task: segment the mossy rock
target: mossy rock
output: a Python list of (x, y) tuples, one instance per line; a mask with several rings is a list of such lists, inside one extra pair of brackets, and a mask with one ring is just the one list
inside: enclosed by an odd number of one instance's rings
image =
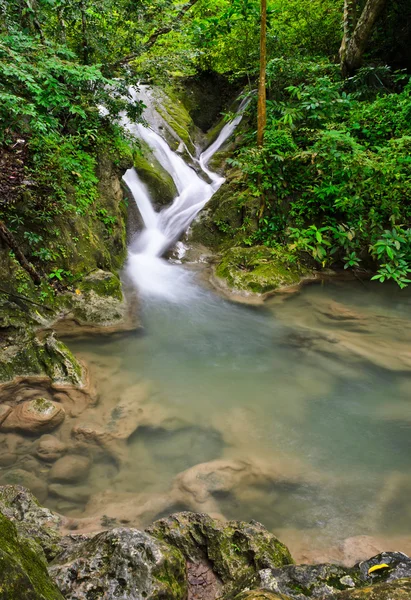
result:
[(260, 246), (250, 247), (251, 248), (234, 247), (224, 252), (216, 268), (216, 275), (227, 283), (229, 287), (237, 290), (263, 294), (277, 289), (299, 283), (304, 275), (309, 273), (297, 264), (292, 264), (279, 251)]
[(46, 560), (39, 546), (34, 542), (20, 537), (14, 524), (0, 512), (0, 598), (11, 600), (63, 600), (63, 597), (48, 575)]
[(152, 201), (155, 208), (160, 208), (171, 203), (178, 194), (174, 181), (170, 174), (166, 171), (158, 161), (146, 143), (140, 141), (141, 147), (141, 153), (137, 154), (134, 159), (134, 165), (138, 174), (140, 179), (146, 184), (149, 190)]
[(193, 155), (196, 153), (195, 140), (198, 135), (198, 131), (192, 119), (183, 102), (178, 96), (175, 89), (171, 86), (167, 86), (162, 89), (157, 87), (153, 88), (153, 97), (155, 109), (162, 118), (175, 133), (178, 139), (184, 143), (188, 151)]
[(257, 228), (257, 214), (259, 201), (255, 198), (244, 199), (241, 194), (241, 184), (237, 174), (232, 173), (227, 180), (212, 197), (191, 226), (189, 236), (190, 242), (199, 243), (214, 250), (228, 249), (235, 243), (240, 243), (245, 239), (253, 234)]
[(83, 598), (121, 598), (125, 600), (145, 599), (150, 600), (185, 600), (187, 596), (187, 588), (185, 562), (180, 552), (146, 533), (134, 529), (118, 528), (98, 534), (92, 538), (69, 548), (56, 558), (50, 566), (49, 571), (67, 600)]
[(291, 600), (291, 598), (282, 594), (278, 594), (270, 592), (267, 592), (263, 590), (255, 590), (249, 591), (242, 592), (234, 597), (233, 600)]
[(280, 567), (294, 562), (286, 546), (260, 524), (254, 521), (249, 523), (237, 521), (222, 522), (212, 518), (208, 515), (188, 512), (182, 512), (155, 522), (147, 531), (152, 535), (178, 548), (187, 560), (193, 562), (205, 562), (212, 565), (213, 572), (223, 583), (226, 591), (233, 589), (241, 590), (245, 587), (244, 583), (253, 577), (258, 570), (275, 566)]
[(307, 597), (334, 599), (338, 593), (342, 591), (364, 586), (359, 570), (355, 568), (347, 568), (332, 564), (321, 564), (319, 565), (289, 565), (279, 568), (260, 570), (253, 581), (255, 587), (273, 593), (282, 594), (296, 600), (303, 600)]
[(52, 333), (43, 340), (38, 339), (32, 330), (9, 329), (1, 332), (3, 342), (0, 347), (0, 383), (11, 381), (17, 377), (26, 376), (48, 376), (52, 382), (64, 385), (82, 385), (83, 379), (83, 371), (81, 366), (64, 343), (56, 339)]
[(411, 578), (404, 578), (391, 583), (384, 583), (365, 587), (361, 589), (342, 592), (335, 597), (335, 600), (409, 600), (411, 597)]
[(61, 552), (61, 548), (60, 544), (62, 537), (58, 531), (58, 529), (61, 524), (61, 517), (48, 509), (41, 506), (32, 493), (27, 489), (19, 485), (7, 485), (5, 486), (0, 486), (0, 512), (10, 520), (16, 527), (20, 538), (36, 542), (42, 549), (48, 561), (50, 561)]

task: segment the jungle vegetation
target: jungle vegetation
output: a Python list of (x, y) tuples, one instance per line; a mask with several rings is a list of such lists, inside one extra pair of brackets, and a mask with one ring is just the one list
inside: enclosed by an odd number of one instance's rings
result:
[[(251, 233), (247, 223), (243, 223), (244, 235), (235, 237), (243, 245), (263, 245), (283, 251), (292, 260), (309, 260), (319, 265), (372, 269), (379, 280), (393, 279), (402, 287), (409, 284), (411, 269), (411, 6), (408, 0), (191, 0), (185, 2), (163, 0), (0, 0), (0, 236), (35, 282), (47, 278), (70, 276), (58, 271), (58, 257), (50, 251), (43, 231), (52, 228), (55, 217), (94, 210), (95, 218), (110, 221), (111, 215), (100, 214), (94, 205), (96, 194), (96, 164), (101, 151), (120, 157), (132, 143), (120, 128), (119, 117), (123, 109), (135, 120), (140, 118), (142, 106), (127, 103), (129, 84), (141, 80), (161, 85), (175, 79), (219, 74), (235, 89), (257, 90), (249, 107), (248, 128), (229, 163), (242, 174), (234, 192), (239, 208), (245, 203), (259, 201), (257, 222)], [(26, 188), (34, 185), (36, 193), (23, 199)]]

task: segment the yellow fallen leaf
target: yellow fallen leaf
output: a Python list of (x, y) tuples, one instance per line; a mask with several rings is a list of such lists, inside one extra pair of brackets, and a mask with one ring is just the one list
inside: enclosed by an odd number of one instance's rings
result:
[(389, 568), (389, 565), (385, 563), (377, 565), (376, 565), (372, 567), (368, 570), (368, 574), (370, 574), (375, 571), (386, 568)]
[(81, 295), (81, 291), (78, 289), (76, 289), (75, 292), (77, 295)]

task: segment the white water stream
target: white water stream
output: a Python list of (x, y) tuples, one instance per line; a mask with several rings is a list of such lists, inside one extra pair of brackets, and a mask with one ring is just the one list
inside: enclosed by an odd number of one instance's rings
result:
[(200, 156), (198, 161), (201, 169), (210, 182), (208, 183), (175, 152), (173, 152), (165, 140), (152, 129), (148, 127), (126, 123), (129, 130), (145, 142), (151, 149), (156, 159), (174, 180), (178, 194), (171, 205), (158, 213), (154, 211), (147, 188), (133, 167), (125, 173), (124, 179), (136, 202), (143, 220), (145, 228), (130, 249), (127, 268), (128, 274), (141, 293), (146, 296), (155, 296), (179, 302), (195, 291), (188, 284), (189, 274), (181, 268), (171, 265), (161, 258), (165, 251), (172, 246), (189, 226), (199, 212), (224, 182), (224, 178), (207, 169), (208, 162), (232, 134), (240, 122), (248, 100), (241, 102), (236, 118), (225, 125), (215, 141)]

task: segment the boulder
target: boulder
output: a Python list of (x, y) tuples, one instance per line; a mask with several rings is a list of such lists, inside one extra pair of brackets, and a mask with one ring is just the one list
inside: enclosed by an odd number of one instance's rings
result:
[(31, 491), (40, 503), (46, 500), (48, 493), (47, 483), (35, 475), (25, 470), (17, 468), (12, 469), (7, 471), (2, 475), (1, 480), (2, 484), (16, 485), (23, 486)]
[(37, 435), (41, 433), (52, 431), (61, 424), (65, 417), (65, 412), (62, 406), (50, 400), (40, 397), (33, 400), (18, 405), (7, 417), (0, 426), (0, 431), (20, 431), (25, 433)]
[(42, 549), (49, 561), (60, 552), (60, 548), (59, 544), (62, 536), (59, 534), (58, 529), (62, 523), (63, 519), (58, 515), (52, 512), (48, 509), (40, 506), (37, 500), (30, 491), (20, 486), (14, 485), (0, 486), (0, 512), (13, 522), (17, 529), (20, 537), (28, 540), (35, 541)]
[(206, 570), (212, 565), (212, 570), (221, 582), (225, 591), (235, 589), (239, 591), (246, 586), (238, 587), (246, 581), (251, 580), (258, 570), (273, 568), (291, 564), (293, 560), (287, 548), (272, 534), (259, 523), (255, 521), (249, 523), (238, 521), (223, 522), (212, 518), (208, 515), (188, 512), (182, 512), (157, 521), (146, 530), (151, 534), (178, 548), (190, 563), (203, 564)]
[(61, 484), (56, 484), (49, 485), (49, 493), (52, 495), (67, 501), (70, 503), (79, 504), (77, 503), (84, 504), (89, 500), (90, 494), (90, 488), (85, 486), (69, 486)]
[(243, 592), (235, 596), (233, 600), (291, 600), (289, 597), (282, 594), (276, 594), (262, 590), (255, 590), (251, 591), (247, 591)]
[(5, 420), (12, 410), (12, 407), (6, 404), (0, 404), (0, 425)]
[(80, 481), (86, 478), (89, 472), (91, 464), (90, 459), (84, 456), (76, 455), (66, 455), (56, 461), (50, 471), (49, 477), (51, 481), (72, 482)]
[(36, 456), (42, 460), (48, 462), (53, 462), (61, 458), (67, 449), (67, 446), (56, 437), (52, 435), (42, 435), (38, 442), (38, 445), (36, 451)]
[(180, 552), (146, 533), (133, 529), (118, 528), (97, 535), (63, 552), (49, 567), (49, 573), (60, 589), (66, 600), (87, 600), (93, 598), (120, 598), (124, 600), (185, 600), (187, 593), (185, 562)]
[[(401, 552), (383, 552), (365, 561), (360, 562), (356, 567), (359, 569), (363, 581), (370, 583), (392, 582), (398, 579), (407, 578), (411, 578), (411, 559), (405, 554)], [(373, 570), (376, 566), (381, 567), (381, 565), (388, 565), (385, 567)], [(370, 574), (370, 569), (372, 570)]]
[(47, 565), (44, 555), (36, 543), (20, 537), (16, 527), (13, 523), (0, 513), (0, 597), (9, 600), (63, 600), (63, 597), (47, 573)]
[(347, 589), (352, 589), (362, 584), (358, 570), (346, 568), (331, 564), (323, 564), (321, 565), (289, 565), (282, 568), (269, 569), (269, 568), (260, 570), (254, 582), (256, 588), (260, 588), (278, 594), (284, 594), (296, 600), (306, 600), (307, 596), (324, 599), (329, 598), (334, 600), (336, 594), (341, 591)]
[(409, 600), (411, 597), (411, 579), (400, 579), (392, 583), (384, 583), (371, 586), (356, 590), (342, 592), (336, 596), (336, 600)]

